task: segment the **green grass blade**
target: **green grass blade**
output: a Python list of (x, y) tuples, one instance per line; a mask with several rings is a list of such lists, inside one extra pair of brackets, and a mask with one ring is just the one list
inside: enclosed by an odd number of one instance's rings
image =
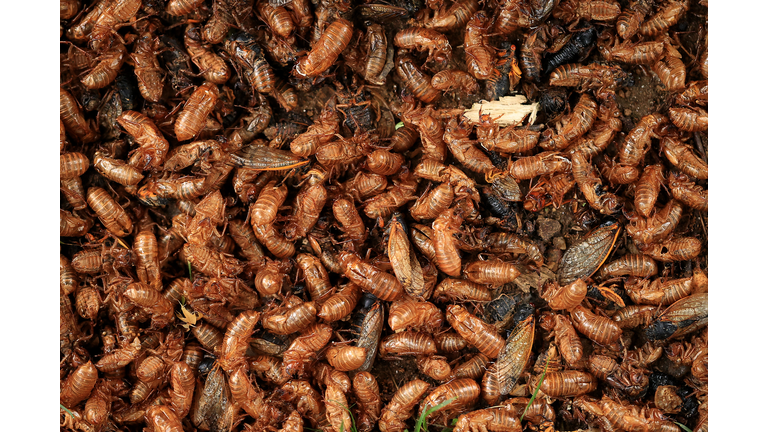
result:
[(414, 432), (421, 432), (422, 428), (425, 423), (426, 418), (433, 413), (441, 409), (457, 399), (457, 396), (424, 411), (418, 420), (415, 427)]
[(690, 429), (684, 425), (678, 422), (674, 421), (672, 421), (680, 427), (685, 431), (688, 432), (692, 432), (691, 429)]
[(70, 410), (65, 407), (60, 403), (60, 407), (63, 409), (74, 419), (74, 415), (73, 414)]
[[(337, 405), (343, 408), (349, 413), (352, 424), (351, 425), (351, 432), (358, 432), (356, 425), (354, 416), (349, 407), (346, 406), (342, 404), (338, 401), (332, 400), (329, 401), (332, 402)], [(344, 428), (344, 423), (342, 418), (342, 420), (341, 427), (339, 432), (343, 432)]]
[(188, 265), (188, 269), (190, 281), (193, 281), (192, 273), (192, 269), (191, 262), (188, 261), (187, 263)]
[(537, 394), (545, 376), (548, 368), (549, 358), (547, 358), (544, 370), (538, 384), (535, 389), (535, 390), (532, 395), (521, 416), (520, 421), (522, 422), (525, 415), (527, 411), (531, 405)]
[[(404, 127), (404, 122), (400, 122), (395, 125), (395, 129), (397, 130), (403, 127)], [(407, 430), (405, 431), (407, 432)]]

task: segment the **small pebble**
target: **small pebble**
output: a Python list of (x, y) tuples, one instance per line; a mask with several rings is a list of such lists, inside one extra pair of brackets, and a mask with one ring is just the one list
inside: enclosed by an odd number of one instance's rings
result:
[(624, 111), (624, 115), (627, 116), (631, 116), (632, 112), (632, 110), (630, 109), (625, 109)]

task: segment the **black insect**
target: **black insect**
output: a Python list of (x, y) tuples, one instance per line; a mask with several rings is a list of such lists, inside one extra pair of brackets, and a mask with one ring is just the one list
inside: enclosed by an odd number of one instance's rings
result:
[(586, 55), (596, 42), (597, 38), (597, 33), (596, 28), (592, 27), (575, 34), (558, 52), (546, 55), (543, 60), (543, 64), (546, 76), (560, 65), (571, 63)]
[(510, 90), (510, 81), (509, 76), (514, 60), (515, 48), (509, 41), (503, 41), (500, 46), (501, 54), (501, 58), (497, 64), (496, 69), (497, 73), (486, 82), (485, 94), (485, 98), (490, 101), (497, 100), (501, 97), (507, 95)]

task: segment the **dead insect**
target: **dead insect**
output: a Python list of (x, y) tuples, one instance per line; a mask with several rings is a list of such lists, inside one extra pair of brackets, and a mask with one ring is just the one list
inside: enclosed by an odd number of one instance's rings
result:
[(638, 305), (628, 305), (617, 312), (612, 318), (620, 328), (625, 329), (634, 328), (640, 326), (647, 326), (653, 319), (658, 309), (656, 306)]
[(367, 237), (367, 231), (361, 218), (355, 207), (353, 202), (346, 198), (342, 197), (335, 200), (332, 207), (334, 216), (341, 225), (341, 229), (356, 248), (360, 248)]
[(566, 317), (562, 315), (556, 315), (555, 319), (556, 321), (554, 332), (555, 341), (562, 356), (570, 366), (574, 367), (578, 364), (582, 357), (583, 353), (583, 346), (570, 320)]
[(432, 103), (441, 97), (441, 92), (434, 88), (431, 83), (432, 77), (421, 71), (414, 63), (413, 59), (409, 55), (398, 56), (396, 63), (396, 71), (404, 86), (418, 99), (426, 103)]
[(90, 143), (94, 141), (98, 138), (98, 133), (92, 130), (85, 118), (82, 111), (75, 98), (69, 92), (60, 87), (60, 119), (69, 135), (76, 140), (84, 144)]
[(708, 129), (708, 113), (704, 109), (697, 107), (693, 108), (679, 107), (674, 107), (669, 109), (669, 117), (673, 124), (683, 131), (694, 132), (704, 131)]
[(307, 327), (313, 323), (317, 314), (317, 308), (314, 302), (301, 302), (289, 308), (282, 310), (279, 309), (273, 313), (265, 313), (262, 319), (262, 326), (267, 330), (274, 334), (285, 335), (294, 333)]
[(493, 23), (484, 11), (479, 11), (470, 19), (465, 28), (464, 41), (464, 46), (466, 57), (467, 72), (475, 78), (479, 80), (486, 80), (499, 73), (494, 67), (495, 54), (492, 47), (486, 42), (486, 35)]
[(708, 164), (695, 154), (690, 146), (679, 141), (673, 137), (665, 136), (661, 142), (661, 148), (664, 154), (671, 163), (684, 173), (697, 179), (704, 180), (708, 178)]
[(412, 417), (412, 411), (429, 388), (429, 384), (419, 379), (415, 379), (406, 383), (397, 390), (388, 404), (382, 410), (380, 419), (378, 423), (379, 427), (382, 432), (401, 432), (406, 426), (405, 422)]
[(587, 65), (581, 65), (577, 63), (573, 63), (560, 66), (554, 70), (550, 76), (549, 85), (554, 86), (577, 87), (577, 90), (582, 91), (589, 89), (597, 89), (599, 93), (603, 93), (603, 90), (610, 91), (614, 90), (618, 84), (626, 78), (626, 74), (620, 67), (595, 63)]
[(294, 23), (290, 13), (283, 6), (275, 6), (267, 1), (259, 1), (256, 6), (256, 10), (262, 20), (269, 26), (273, 33), (283, 38), (288, 38), (294, 30)]
[(512, 177), (517, 180), (522, 180), (531, 179), (537, 176), (551, 174), (564, 171), (570, 168), (571, 164), (569, 159), (557, 152), (542, 152), (534, 156), (522, 157), (507, 166), (507, 170)]
[(431, 220), (436, 218), (452, 204), (454, 199), (454, 191), (452, 186), (448, 183), (443, 182), (435, 188), (421, 196), (414, 204), (411, 208), (410, 213), (413, 218), (419, 220)]
[(618, 163), (613, 159), (604, 158), (598, 162), (599, 170), (603, 177), (607, 179), (611, 185), (631, 184), (636, 182), (640, 176), (640, 171), (637, 167), (631, 166), (626, 166)]
[(571, 310), (581, 304), (587, 293), (587, 284), (580, 278), (563, 286), (553, 283), (547, 287), (541, 297), (545, 299), (552, 310)]
[(406, 329), (410, 329), (431, 332), (436, 332), (441, 328), (444, 320), (442, 312), (433, 304), (429, 302), (398, 301), (391, 304), (389, 315), (389, 324), (391, 329), (396, 332)]
[(651, 165), (645, 167), (643, 173), (635, 187), (635, 208), (643, 217), (649, 217), (654, 207), (659, 194), (661, 185), (664, 179), (663, 174), (663, 167), (660, 165)]
[(528, 317), (519, 322), (507, 339), (504, 349), (500, 354), (495, 366), (496, 381), (498, 384), (501, 396), (512, 392), (513, 387), (524, 370), (529, 360), (533, 344), (535, 327), (533, 315), (529, 315)]
[(602, 226), (591, 233), (581, 241), (568, 249), (563, 256), (558, 267), (558, 281), (562, 284), (570, 283), (577, 279), (589, 277), (596, 272), (609, 256), (615, 242), (618, 237), (621, 227), (617, 222), (612, 221), (606, 223)]
[(536, 386), (541, 380), (541, 384), (538, 394), (543, 396), (556, 397), (573, 397), (583, 395), (594, 391), (597, 387), (598, 382), (596, 378), (590, 374), (585, 372), (574, 370), (568, 370), (564, 371), (548, 372), (543, 376), (543, 381), (540, 376), (533, 377), (529, 382), (530, 391), (533, 392)]
[(395, 35), (394, 40), (395, 46), (409, 50), (428, 51), (427, 61), (433, 60), (440, 63), (451, 59), (451, 47), (446, 36), (434, 30), (417, 27), (411, 27), (400, 31)]
[(74, 152), (67, 153), (60, 154), (60, 179), (71, 179), (79, 177), (86, 172), (90, 164), (89, 160), (85, 154)]
[(659, 278), (652, 281), (639, 281), (634, 284), (626, 284), (625, 287), (628, 295), (635, 303), (640, 304), (660, 305), (667, 306), (679, 300), (692, 294), (694, 287), (693, 277), (679, 279), (665, 280), (665, 278)]
[(580, 152), (574, 152), (571, 157), (573, 168), (574, 179), (591, 207), (599, 211), (603, 214), (614, 214), (620, 209), (621, 203), (616, 195), (605, 191), (599, 176), (592, 164), (587, 161), (584, 155)]
[(207, 81), (214, 84), (224, 84), (230, 79), (230, 72), (229, 68), (225, 62), (219, 55), (203, 46), (201, 33), (199, 25), (189, 24), (184, 33), (184, 44), (192, 61), (198, 68)]
[(668, 40), (665, 43), (665, 54), (657, 61), (652, 66), (652, 70), (658, 77), (668, 91), (681, 91), (685, 88), (686, 74), (686, 70), (685, 65), (681, 59), (682, 55)]
[(488, 408), (474, 411), (460, 415), (453, 430), (456, 432), (470, 432), (474, 430), (483, 430), (481, 428), (488, 428), (485, 430), (495, 430), (507, 432), (522, 432), (522, 427), (519, 419), (516, 414), (504, 408)]
[(627, 227), (627, 233), (635, 240), (641, 243), (647, 244), (656, 243), (670, 236), (681, 220), (683, 212), (683, 206), (672, 198), (662, 210), (657, 210), (655, 214), (649, 218), (642, 218), (630, 215), (629, 219), (630, 223)]
[(679, 21), (679, 20), (689, 8), (689, 0), (671, 0), (654, 15), (642, 24), (640, 28), (640, 33), (644, 36), (654, 36), (664, 32)]
[(118, 237), (124, 237), (130, 233), (133, 227), (133, 223), (130, 217), (125, 211), (105, 190), (98, 187), (92, 187), (88, 189), (87, 198), (88, 205), (97, 215), (99, 219), (105, 227), (108, 230), (114, 235)]
[(339, 18), (327, 27), (306, 57), (302, 57), (296, 64), (293, 73), (303, 78), (311, 78), (319, 76), (333, 65), (339, 55), (351, 41), (353, 26), (350, 22), (342, 18)]
[(109, 180), (114, 181), (125, 186), (136, 185), (145, 177), (140, 170), (127, 164), (120, 160), (108, 157), (99, 151), (95, 151), (93, 159), (93, 165), (97, 172)]
[(411, 247), (406, 231), (407, 227), (399, 213), (395, 213), (392, 218), (388, 226), (389, 236), (387, 247), (387, 254), (392, 265), (393, 271), (407, 294), (417, 299), (426, 299), (430, 297), (431, 293), (431, 288), (425, 287), (424, 276), (421, 265), (414, 251)]
[(317, 316), (327, 322), (332, 322), (340, 320), (350, 315), (360, 297), (360, 288), (351, 282), (337, 293), (332, 295), (326, 300), (322, 304), (321, 308)]
[(480, 284), (485, 284), (497, 287), (513, 281), (522, 273), (511, 263), (504, 262), (498, 259), (486, 261), (474, 261), (467, 265), (464, 270), (465, 276), (471, 281)]
[(433, 76), (430, 83), (433, 88), (442, 91), (460, 91), (466, 94), (476, 94), (479, 90), (479, 86), (476, 80), (469, 74), (461, 70), (455, 69), (448, 69), (439, 72)]
[(339, 130), (339, 121), (335, 111), (328, 106), (326, 106), (321, 113), (318, 119), (308, 129), (293, 140), (290, 145), (291, 152), (302, 157), (307, 157), (315, 153), (319, 147), (332, 141)]
[(462, 279), (444, 278), (436, 288), (432, 297), (439, 301), (465, 301), (486, 302), (492, 300), (491, 293), (485, 286)]
[(671, 171), (669, 175), (669, 188), (673, 198), (681, 202), (687, 206), (696, 210), (707, 211), (708, 207), (708, 191), (697, 185), (684, 174)]
[(130, 157), (128, 164), (133, 167), (143, 171), (150, 168), (161, 169), (164, 163), (169, 147), (168, 141), (164, 137), (162, 133), (152, 120), (146, 116), (138, 112), (132, 111), (124, 111), (116, 121), (125, 129), (128, 134), (132, 136), (139, 145), (139, 149)]
[(174, 311), (173, 304), (168, 300), (157, 290), (149, 287), (142, 283), (131, 283), (123, 294), (124, 294), (128, 300), (135, 304), (150, 315), (152, 319), (152, 327), (156, 329), (164, 327), (171, 323), (174, 319)]
[(160, 272), (158, 242), (152, 231), (145, 230), (138, 233), (134, 238), (133, 249), (136, 259), (136, 271), (140, 281), (155, 290), (160, 291), (162, 288), (162, 276)]
[(270, 171), (285, 170), (293, 168), (297, 168), (308, 164), (310, 160), (297, 157), (291, 152), (276, 149), (263, 145), (258, 144), (256, 145), (251, 145), (240, 151), (239, 154), (230, 154), (232, 164), (239, 167), (244, 167), (256, 170), (265, 171)]
[(452, 6), (447, 10), (441, 9), (431, 18), (422, 23), (423, 27), (434, 29), (443, 32), (464, 26), (468, 23), (470, 18), (481, 8), (476, 0), (462, 0), (454, 2)]
[(388, 42), (383, 27), (379, 24), (371, 24), (368, 28), (366, 37), (367, 43), (367, 52), (365, 60), (365, 66), (364, 77), (367, 82), (376, 85), (383, 85), (386, 81), (386, 76), (393, 66), (392, 59), (394, 51), (391, 46), (388, 46)]
[(349, 346), (332, 346), (326, 350), (326, 358), (331, 366), (337, 370), (344, 372), (354, 370), (362, 366), (366, 358), (366, 349), (361, 347)]
[(434, 340), (430, 334), (412, 331), (404, 331), (393, 334), (380, 342), (379, 353), (381, 357), (387, 357), (393, 355), (431, 355), (436, 354), (437, 350)]
[(620, 45), (618, 42), (612, 47), (605, 47), (601, 49), (603, 55), (607, 61), (617, 61), (629, 64), (653, 64), (659, 59), (664, 52), (664, 42), (658, 41), (635, 43), (630, 43), (626, 41)]
[(205, 120), (212, 111), (218, 100), (219, 95), (219, 91), (215, 84), (210, 82), (206, 82), (195, 90), (187, 101), (184, 108), (177, 118), (174, 128), (176, 135), (178, 141), (186, 141), (198, 135), (204, 126)]
[(685, 261), (693, 259), (698, 256), (702, 248), (701, 241), (692, 237), (684, 237), (680, 238), (668, 239), (660, 243), (649, 245), (640, 245), (639, 248), (645, 254), (657, 260), (664, 262), (681, 261)]
[[(466, 378), (460, 378), (449, 383), (441, 385), (434, 390), (423, 400), (419, 410), (420, 416), (427, 411), (432, 411), (425, 416), (429, 420), (436, 414), (440, 413), (442, 418), (446, 419), (463, 409), (474, 404), (479, 399), (481, 390), (479, 385), (473, 380)], [(438, 409), (434, 408), (447, 401), (450, 401)]]
[(82, 401), (86, 400), (95, 386), (98, 376), (98, 369), (89, 361), (80, 366), (67, 377), (62, 386), (60, 393), (60, 400), (63, 405), (69, 407), (74, 408)]
[(204, 0), (171, 0), (168, 4), (166, 10), (168, 13), (174, 16), (183, 16), (189, 14), (201, 6)]
[(357, 411), (356, 422), (357, 428), (362, 432), (370, 432), (375, 426), (381, 412), (381, 398), (379, 392), (379, 387), (375, 377), (371, 374), (367, 372), (360, 372), (354, 375), (353, 386), (354, 392), (359, 404)]
[(112, 49), (102, 54), (99, 58), (100, 59), (96, 66), (86, 75), (80, 80), (85, 87), (92, 90), (100, 89), (106, 87), (116, 79), (120, 69), (127, 56), (127, 51), (124, 45), (120, 44), (116, 44)]
[(605, 279), (617, 276), (628, 276), (644, 278), (648, 278), (657, 274), (658, 270), (656, 263), (650, 256), (639, 254), (627, 254), (613, 261), (602, 267), (599, 274), (602, 279)]
[(373, 266), (362, 261), (358, 255), (350, 252), (342, 251), (339, 255), (339, 259), (344, 269), (345, 275), (354, 283), (359, 286), (364, 290), (373, 294), (379, 298), (386, 301), (391, 301), (395, 300), (403, 294), (403, 287), (395, 276), (383, 271), (377, 269)]
[(628, 39), (635, 35), (640, 29), (646, 16), (650, 11), (651, 4), (646, 0), (635, 0), (626, 7), (617, 18), (616, 27), (618, 35), (624, 39)]
[(598, 344), (607, 345), (612, 344), (618, 340), (622, 333), (621, 328), (608, 318), (596, 315), (591, 312), (582, 306), (578, 306), (570, 312), (574, 327), (580, 332)]
[(261, 48), (256, 44), (256, 40), (249, 34), (244, 32), (236, 32), (226, 41), (225, 46), (226, 50), (242, 69), (242, 73), (246, 80), (253, 90), (259, 93), (274, 94), (278, 100), (288, 95), (276, 93), (276, 77), (271, 67), (264, 57)]
[(463, 220), (461, 212), (455, 207), (446, 210), (439, 215), (432, 225), (434, 232), (435, 263), (437, 264), (438, 268), (450, 276), (457, 277), (460, 275), (461, 267), (461, 260), (456, 243), (453, 236), (460, 226)]
[(591, 0), (583, 1), (567, 0), (557, 6), (552, 13), (555, 18), (563, 19), (568, 22), (583, 20), (592, 21), (611, 21), (617, 18), (621, 11), (618, 2), (607, 0)]
[(135, 43), (134, 52), (130, 56), (134, 64), (134, 72), (138, 80), (138, 84), (139, 90), (143, 98), (152, 102), (159, 102), (162, 95), (164, 84), (164, 74), (155, 53), (158, 49), (159, 41), (152, 37), (151, 33), (148, 32), (141, 35)]
[(494, 327), (484, 322), (467, 311), (464, 307), (456, 305), (449, 305), (446, 310), (446, 318), (448, 322), (467, 342), (475, 347), (490, 358), (497, 358), (504, 347), (504, 340), (499, 336)]

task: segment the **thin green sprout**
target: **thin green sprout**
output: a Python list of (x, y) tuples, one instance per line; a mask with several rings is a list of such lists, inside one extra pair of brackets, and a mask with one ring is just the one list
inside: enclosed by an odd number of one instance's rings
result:
[(680, 427), (685, 431), (688, 432), (692, 432), (691, 429), (690, 429), (684, 425), (678, 422), (674, 421), (672, 421)]
[(75, 418), (73, 414), (70, 410), (65, 407), (60, 403), (60, 407), (66, 411), (66, 412), (70, 414), (70, 415), (73, 419)]
[(415, 426), (414, 432), (421, 432), (422, 428), (425, 423), (427, 417), (433, 413), (441, 409), (457, 399), (457, 397), (454, 397), (437, 405), (426, 410), (422, 413)]
[[(351, 432), (358, 432), (355, 421), (354, 416), (349, 407), (346, 406), (337, 401), (333, 400), (329, 401), (332, 402), (337, 405), (343, 408), (349, 413), (352, 423), (351, 428)], [(339, 432), (343, 432), (344, 430), (344, 422), (342, 418), (342, 420)]]
[(522, 414), (520, 420), (522, 422), (525, 415), (527, 411), (533, 402), (537, 394), (545, 376), (547, 371), (548, 365), (550, 359), (548, 358), (547, 357), (544, 370), (538, 384)]

